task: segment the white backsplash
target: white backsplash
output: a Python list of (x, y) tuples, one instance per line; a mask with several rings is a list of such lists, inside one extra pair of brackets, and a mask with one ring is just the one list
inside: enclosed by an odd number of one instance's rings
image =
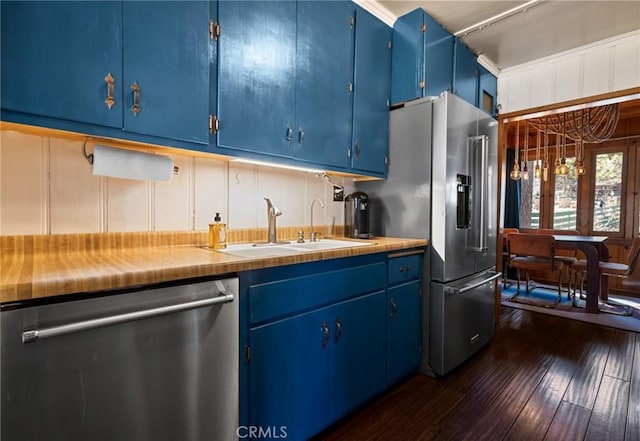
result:
[[(267, 227), (265, 196), (269, 198), (284, 214), (278, 218), (278, 225), (285, 226), (308, 225), (310, 221), (310, 207), (313, 200), (318, 197), (325, 202), (324, 210), (318, 203), (314, 208), (314, 223), (323, 224), (326, 217), (335, 216), (337, 225), (343, 223), (343, 202), (332, 202), (332, 187), (323, 179), (315, 174), (198, 157), (170, 155), (181, 171), (168, 182), (148, 182), (96, 176), (92, 175), (91, 166), (82, 155), (82, 142), (50, 137), (30, 135), (2, 129), (0, 148), (0, 235), (154, 231), (205, 230), (217, 211), (230, 228)], [(345, 187), (345, 195), (355, 190), (351, 178), (332, 177), (332, 181)]]

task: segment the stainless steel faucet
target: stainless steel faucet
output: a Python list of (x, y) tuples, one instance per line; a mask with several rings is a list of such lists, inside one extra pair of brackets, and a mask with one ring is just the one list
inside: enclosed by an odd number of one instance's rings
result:
[(315, 243), (318, 239), (317, 238), (317, 232), (314, 231), (313, 220), (313, 210), (315, 202), (319, 202), (320, 203), (322, 208), (324, 208), (324, 203), (321, 199), (317, 198), (312, 201), (311, 206), (311, 226), (310, 241)]
[(277, 241), (276, 218), (283, 214), (278, 208), (273, 205), (269, 198), (264, 198), (267, 204), (268, 230), (268, 235), (267, 244), (274, 244), (278, 243)]

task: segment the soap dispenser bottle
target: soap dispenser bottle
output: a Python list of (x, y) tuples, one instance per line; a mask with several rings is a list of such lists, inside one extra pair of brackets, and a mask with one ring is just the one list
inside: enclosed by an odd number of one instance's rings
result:
[(209, 223), (209, 247), (213, 249), (222, 249), (226, 248), (226, 224), (222, 223), (221, 220), (220, 213), (217, 212), (214, 218), (214, 223)]

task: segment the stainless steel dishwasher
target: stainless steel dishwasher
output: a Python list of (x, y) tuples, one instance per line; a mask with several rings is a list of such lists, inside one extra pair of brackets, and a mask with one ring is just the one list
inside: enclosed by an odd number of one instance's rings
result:
[(114, 441), (177, 440), (235, 440), (239, 414), (238, 393), (239, 337), (238, 278), (218, 280), (200, 280), (194, 283), (138, 289), (132, 292), (109, 293), (96, 297), (38, 305), (31, 303), (3, 305), (1, 313), (1, 436), (2, 441), (51, 440)]

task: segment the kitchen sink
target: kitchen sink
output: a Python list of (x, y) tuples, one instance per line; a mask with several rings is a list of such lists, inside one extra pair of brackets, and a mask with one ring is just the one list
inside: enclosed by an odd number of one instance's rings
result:
[(225, 249), (215, 250), (217, 251), (236, 256), (249, 258), (254, 257), (273, 257), (289, 255), (300, 253), (305, 251), (299, 249), (290, 247), (286, 244), (261, 245), (257, 246), (250, 244), (231, 244)]
[(321, 239), (313, 243), (309, 241), (302, 243), (297, 243), (293, 242), (287, 246), (292, 248), (310, 251), (325, 250), (341, 248), (346, 248), (366, 246), (374, 245), (376, 242), (360, 242), (344, 240), (330, 239)]
[(236, 256), (249, 258), (256, 257), (275, 257), (296, 254), (300, 253), (344, 248), (348, 248), (375, 245), (375, 242), (360, 242), (344, 240), (330, 239), (321, 239), (316, 242), (310, 242), (298, 243), (294, 242), (282, 244), (234, 244), (228, 245), (226, 249), (215, 250), (217, 251)]

